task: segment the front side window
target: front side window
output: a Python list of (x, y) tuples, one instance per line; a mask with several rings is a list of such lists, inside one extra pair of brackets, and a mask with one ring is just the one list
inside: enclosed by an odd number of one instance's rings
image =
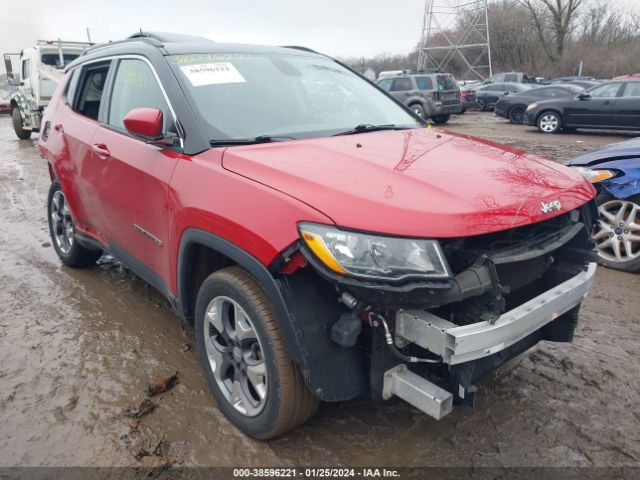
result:
[(384, 79), (378, 83), (378, 86), (382, 89), (386, 91), (389, 91), (391, 87), (392, 79)]
[[(199, 115), (210, 140), (247, 140), (260, 136), (306, 138), (331, 135), (352, 129), (359, 125), (391, 125), (414, 128), (421, 125), (411, 115), (377, 88), (329, 58), (297, 52), (293, 53), (220, 53), (177, 55), (169, 57), (169, 61), (190, 102)], [(404, 77), (395, 77), (392, 84), (403, 79), (411, 84), (411, 79)]]
[(132, 110), (138, 108), (153, 108), (161, 110), (163, 114), (164, 132), (176, 132), (170, 110), (153, 72), (147, 63), (138, 59), (123, 59), (118, 64), (111, 96), (108, 119), (108, 124), (118, 129), (125, 130), (124, 117)]
[(597, 98), (606, 98), (615, 97), (620, 88), (621, 83), (611, 83), (599, 86), (592, 89), (588, 92), (592, 97)]

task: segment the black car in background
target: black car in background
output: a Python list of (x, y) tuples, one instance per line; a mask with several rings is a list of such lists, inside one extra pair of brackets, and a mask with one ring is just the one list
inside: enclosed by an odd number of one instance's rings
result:
[(529, 104), (542, 100), (562, 98), (570, 98), (585, 90), (575, 85), (565, 84), (558, 84), (545, 86), (503, 96), (498, 100), (495, 106), (495, 115), (507, 118), (514, 124), (523, 124), (525, 112)]
[(496, 103), (501, 96), (513, 93), (520, 93), (532, 88), (533, 84), (517, 83), (505, 82), (503, 83), (493, 83), (481, 86), (476, 88), (477, 104), (480, 111), (490, 110), (494, 108)]
[(578, 128), (612, 129), (625, 130), (640, 130), (640, 79), (628, 79), (630, 80), (609, 81), (577, 94), (571, 98), (566, 98), (546, 100), (530, 104), (526, 111), (526, 122), (530, 125), (535, 125), (542, 133), (557, 133), (563, 130), (574, 130)]

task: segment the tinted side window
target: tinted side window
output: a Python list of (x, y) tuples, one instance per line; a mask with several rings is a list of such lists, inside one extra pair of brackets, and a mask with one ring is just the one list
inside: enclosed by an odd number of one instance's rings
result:
[(393, 83), (391, 87), (391, 91), (403, 91), (412, 90), (413, 86), (410, 78), (406, 77), (401, 77), (393, 80)]
[(623, 93), (623, 97), (640, 97), (640, 82), (631, 82), (626, 84), (625, 89)]
[(22, 80), (29, 78), (30, 72), (30, 61), (29, 59), (22, 61)]
[(429, 77), (417, 77), (415, 78), (417, 86), (419, 90), (433, 90), (433, 83), (431, 78)]
[(137, 108), (156, 108), (163, 112), (164, 132), (175, 131), (170, 110), (162, 92), (151, 69), (144, 61), (135, 59), (126, 59), (120, 61), (116, 72), (114, 84), (111, 96), (108, 120), (108, 124), (122, 130), (126, 130), (123, 120), (130, 111)]
[(608, 84), (602, 85), (591, 90), (589, 92), (592, 97), (598, 98), (602, 98), (615, 97), (622, 83), (610, 83)]
[(96, 65), (89, 65), (83, 68), (81, 73), (78, 87), (79, 91), (73, 110), (92, 119), (97, 120), (102, 100), (106, 78), (109, 70), (110, 62)]

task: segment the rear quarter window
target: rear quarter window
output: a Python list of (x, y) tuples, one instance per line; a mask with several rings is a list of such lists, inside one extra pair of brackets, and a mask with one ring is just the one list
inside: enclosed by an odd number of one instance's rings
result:
[(419, 90), (433, 90), (433, 82), (431, 78), (432, 77), (416, 77), (415, 79), (417, 86)]

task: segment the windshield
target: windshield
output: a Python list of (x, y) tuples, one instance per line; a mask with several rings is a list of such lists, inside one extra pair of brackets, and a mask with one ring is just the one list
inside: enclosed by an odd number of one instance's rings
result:
[(192, 102), (209, 128), (210, 139), (248, 139), (260, 136), (304, 138), (330, 135), (352, 129), (359, 125), (389, 125), (412, 128), (421, 126), (416, 119), (375, 87), (331, 59), (301, 54), (216, 54), (171, 55), (170, 61), (181, 82), (192, 98)]

